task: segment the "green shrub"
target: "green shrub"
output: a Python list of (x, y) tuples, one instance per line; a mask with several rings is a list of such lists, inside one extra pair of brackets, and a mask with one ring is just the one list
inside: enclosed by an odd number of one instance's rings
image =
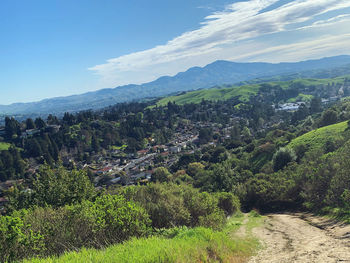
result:
[(45, 246), (42, 235), (31, 230), (30, 225), (26, 223), (23, 219), (27, 215), (28, 211), (24, 210), (23, 211), (17, 212), (11, 216), (0, 216), (0, 262), (8, 262), (33, 255), (41, 251)]
[(297, 158), (295, 153), (292, 149), (288, 148), (281, 148), (274, 154), (273, 158), (273, 162), (274, 170), (277, 171), (283, 169), (287, 164), (296, 160)]
[(121, 196), (116, 196), (106, 195), (97, 198), (95, 202), (85, 201), (80, 204), (62, 207), (54, 209), (49, 207), (43, 208), (37, 208), (30, 210), (21, 210), (10, 216), (0, 216), (0, 262), (12, 261), (21, 259), (26, 257), (39, 256), (59, 255), (68, 250), (76, 250), (82, 247), (90, 247), (101, 248), (114, 243), (118, 243), (133, 237), (140, 237), (149, 234), (150, 219), (148, 215), (143, 208)]
[(150, 223), (149, 217), (145, 210), (135, 203), (128, 201), (122, 196), (113, 195), (105, 195), (96, 199), (96, 202), (84, 201), (81, 205), (73, 206), (72, 209), (73, 213), (76, 218), (87, 220), (88, 229), (95, 235), (96, 241), (105, 245), (103, 240), (105, 240), (106, 244), (122, 242), (132, 236), (140, 237), (146, 235), (148, 232), (148, 227)]
[(221, 192), (217, 194), (218, 202), (218, 207), (224, 211), (226, 216), (232, 215), (240, 210), (240, 202), (238, 198), (231, 193)]
[(212, 194), (205, 192), (201, 192), (189, 185), (163, 184), (156, 183), (143, 186), (132, 186), (117, 190), (127, 199), (139, 203), (147, 212), (150, 216), (153, 228), (170, 228), (183, 225), (192, 227), (201, 225), (204, 220), (200, 221), (200, 217), (204, 218), (219, 210), (224, 212), (223, 213), (219, 212), (220, 215), (231, 214), (240, 209), (238, 198), (233, 195), (228, 193), (216, 194)]
[(219, 230), (223, 228), (226, 222), (226, 217), (224, 211), (220, 209), (218, 209), (213, 212), (204, 216), (200, 216), (199, 219), (199, 225), (202, 226), (209, 228), (216, 229), (214, 230)]

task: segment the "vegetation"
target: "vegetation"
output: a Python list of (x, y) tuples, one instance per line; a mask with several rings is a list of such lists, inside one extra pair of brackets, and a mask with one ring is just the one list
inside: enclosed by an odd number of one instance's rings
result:
[(304, 149), (311, 152), (317, 150), (322, 150), (326, 146), (327, 142), (331, 142), (339, 146), (345, 141), (344, 135), (344, 131), (348, 128), (347, 121), (332, 125), (316, 129), (294, 139), (288, 144), (288, 148), (294, 149), (298, 149), (302, 146), (306, 148)]
[[(58, 258), (35, 259), (24, 261), (33, 263), (48, 262), (126, 262), (201, 262), (242, 262), (251, 255), (258, 245), (258, 242), (250, 236), (239, 238), (233, 234), (242, 225), (244, 217), (232, 217), (226, 226), (222, 231), (215, 231), (207, 228), (199, 227), (190, 229), (186, 228), (174, 228), (148, 238), (133, 239), (122, 244), (109, 247), (105, 250), (85, 249), (79, 252), (70, 252)], [(246, 226), (248, 230), (262, 221), (258, 218), (250, 217)]]
[(259, 88), (259, 85), (250, 85), (248, 86), (244, 86), (240, 87), (236, 86), (233, 86), (229, 88), (216, 88), (204, 90), (195, 91), (186, 93), (182, 95), (175, 96), (171, 96), (160, 100), (157, 104), (157, 106), (165, 106), (168, 102), (172, 102), (181, 105), (192, 103), (199, 103), (203, 100), (215, 100), (213, 101), (222, 100), (227, 100), (238, 96), (241, 101), (248, 101), (251, 95), (256, 95)]
[(334, 85), (341, 85), (344, 81), (346, 77), (339, 77), (332, 79), (299, 79), (288, 81), (277, 81), (265, 82), (257, 84), (253, 84), (238, 86), (223, 87), (217, 88), (217, 87), (209, 89), (188, 92), (183, 94), (167, 97), (162, 99), (157, 102), (156, 106), (165, 106), (168, 102), (172, 102), (181, 105), (192, 103), (199, 103), (203, 100), (211, 100), (215, 101), (222, 100), (228, 100), (234, 98), (238, 98), (239, 101), (244, 102), (249, 101), (250, 97), (256, 95), (267, 86), (276, 88), (280, 88), (284, 90), (294, 90), (293, 95), (286, 100), (289, 102), (301, 101), (310, 102), (314, 95), (309, 94), (297, 93), (298, 90), (302, 91), (304, 87), (327, 86), (331, 83)]
[[(254, 209), (264, 212), (295, 208), (334, 214), (343, 218), (350, 218), (350, 181), (348, 157), (350, 153), (350, 100), (324, 101), (334, 95), (337, 99), (350, 93), (350, 83), (347, 77), (328, 80), (307, 79), (265, 83), (195, 92), (190, 95), (195, 101), (183, 105), (169, 101), (163, 106), (150, 108), (153, 102), (116, 105), (98, 112), (87, 111), (74, 114), (66, 113), (61, 120), (51, 114), (45, 121), (40, 118), (20, 122), (7, 116), (2, 140), (11, 146), (0, 152), (0, 186), (1, 204), (0, 229), (0, 262), (10, 262), (36, 257), (54, 261), (72, 261), (87, 257), (107, 262), (117, 255), (122, 260), (139, 259), (142, 251), (149, 250), (148, 262), (183, 260), (189, 262), (188, 255), (203, 261), (230, 261), (234, 257), (244, 257), (250, 254), (256, 243), (253, 239), (246, 240), (230, 234), (236, 227), (237, 213)], [(302, 93), (312, 100), (299, 102), (299, 109), (287, 110), (282, 107), (288, 100), (300, 97)], [(113, 162), (115, 174), (110, 173), (109, 162)], [(249, 222), (259, 219), (252, 213)], [(183, 143), (187, 144), (178, 152), (178, 146)], [(205, 95), (212, 100), (204, 100)], [(94, 249), (104, 249), (104, 253)]]
[(2, 142), (0, 142), (0, 151), (7, 150), (10, 148), (11, 144)]

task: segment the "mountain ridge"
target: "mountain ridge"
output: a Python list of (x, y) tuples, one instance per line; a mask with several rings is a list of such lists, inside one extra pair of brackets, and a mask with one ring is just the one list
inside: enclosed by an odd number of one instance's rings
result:
[(24, 103), (15, 103), (8, 105), (0, 105), (0, 114), (6, 115), (17, 114), (26, 114), (30, 113), (37, 114), (72, 112), (93, 109), (100, 109), (118, 103), (128, 102), (151, 98), (161, 97), (181, 92), (207, 88), (217, 85), (232, 84), (244, 81), (281, 74), (290, 74), (309, 70), (324, 69), (334, 67), (343, 66), (350, 63), (350, 56), (346, 55), (329, 57), (313, 60), (307, 60), (299, 62), (284, 62), (278, 63), (256, 62), (246, 62), (242, 63), (223, 60), (218, 60), (203, 67), (193, 67), (183, 72), (180, 72), (173, 76), (163, 76), (151, 82), (137, 85), (135, 84), (130, 84), (113, 88), (108, 88), (75, 95), (57, 97), (44, 99), (40, 101)]

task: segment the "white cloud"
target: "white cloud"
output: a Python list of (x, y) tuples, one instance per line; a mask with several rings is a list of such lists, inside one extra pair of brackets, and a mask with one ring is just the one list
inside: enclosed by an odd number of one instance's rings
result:
[[(333, 34), (325, 38), (320, 34), (311, 39), (303, 41), (299, 39), (290, 44), (273, 43), (272, 35), (289, 31), (297, 31), (302, 29), (311, 31), (320, 27), (331, 26), (344, 21), (349, 22), (349, 15), (340, 15), (317, 21), (310, 21), (328, 12), (350, 7), (350, 0), (296, 0), (271, 10), (264, 12), (263, 11), (279, 0), (252, 0), (228, 5), (224, 11), (215, 13), (205, 18), (199, 29), (182, 34), (166, 43), (147, 50), (141, 51), (110, 59), (106, 63), (89, 68), (101, 77), (103, 84), (110, 87), (129, 83), (140, 83), (150, 81), (163, 75), (171, 75), (193, 66), (202, 66), (218, 59), (251, 59), (263, 57), (268, 60), (288, 59), (289, 55), (282, 56), (276, 52), (287, 48), (296, 52), (301, 47), (308, 49), (313, 45), (324, 44), (320, 50), (327, 51), (333, 50), (332, 45), (336, 46), (343, 43), (326, 44), (325, 39), (332, 41), (332, 37), (338, 37), (336, 29)], [(272, 36), (268, 47), (265, 42), (253, 39)], [(247, 41), (254, 41), (247, 46), (258, 48), (249, 50), (245, 47)], [(349, 45), (349, 38), (341, 39)], [(312, 54), (320, 54), (313, 49)], [(309, 22), (309, 26), (304, 24)]]

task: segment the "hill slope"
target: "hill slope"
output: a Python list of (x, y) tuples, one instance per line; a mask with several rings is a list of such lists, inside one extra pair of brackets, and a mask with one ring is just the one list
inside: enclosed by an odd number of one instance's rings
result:
[(59, 113), (101, 108), (118, 103), (127, 102), (153, 97), (159, 97), (168, 95), (174, 93), (212, 87), (216, 85), (229, 84), (265, 77), (289, 73), (289, 74), (318, 69), (328, 69), (332, 67), (338, 67), (350, 64), (350, 56), (338, 56), (333, 57), (294, 63), (281, 63), (277, 64), (265, 63), (238, 63), (226, 61), (217, 61), (202, 68), (198, 67), (191, 68), (172, 77), (166, 76), (151, 82), (140, 85), (128, 85), (119, 87), (112, 89), (105, 89), (93, 92), (77, 95), (43, 100), (39, 102), (25, 103), (17, 103), (9, 105), (0, 105), (0, 114), (23, 114), (34, 113), (36, 114)]
[[(226, 87), (217, 87), (209, 89), (198, 90), (185, 93), (173, 96), (166, 97), (161, 99), (157, 102), (157, 106), (162, 106), (166, 105), (169, 101), (174, 102), (179, 105), (183, 105), (187, 103), (199, 103), (203, 100), (211, 100), (215, 101), (226, 100), (236, 97), (242, 102), (247, 102), (250, 96), (255, 95), (259, 92), (260, 88), (267, 84), (271, 86), (277, 86), (277, 85), (283, 89), (287, 89), (291, 87), (301, 85), (306, 86), (327, 85), (328, 83), (341, 84), (344, 82), (345, 77), (337, 77), (339, 78), (325, 79), (299, 79), (288, 81), (278, 81), (266, 82), (258, 84), (251, 84), (239, 86), (235, 85)], [(305, 100), (310, 100), (310, 96), (301, 94), (298, 96), (304, 97)]]
[(344, 139), (343, 134), (345, 130), (346, 130), (348, 126), (347, 121), (339, 123), (332, 125), (326, 126), (309, 132), (303, 135), (292, 140), (287, 146), (294, 149), (301, 145), (306, 146), (307, 151), (310, 152), (314, 150), (322, 149), (325, 145), (327, 141), (331, 141), (334, 143), (341, 143)]

